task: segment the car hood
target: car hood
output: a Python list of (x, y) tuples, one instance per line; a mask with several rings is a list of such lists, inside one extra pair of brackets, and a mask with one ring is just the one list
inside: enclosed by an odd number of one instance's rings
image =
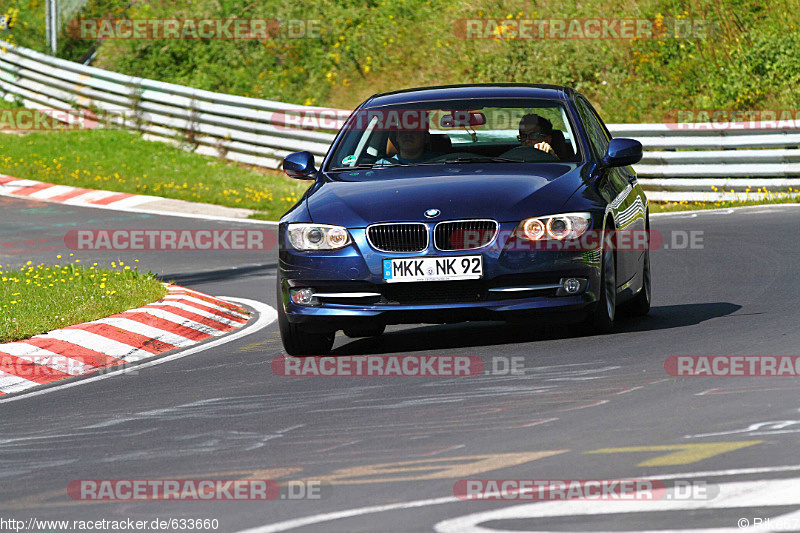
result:
[(414, 221), (431, 221), (423, 213), (434, 208), (440, 211), (435, 221), (465, 218), (488, 218), (503, 222), (519, 221), (524, 218), (557, 212), (582, 183), (581, 172), (582, 165), (561, 163), (526, 165), (509, 164), (493, 165), (492, 170), (474, 165), (463, 165), (444, 167), (402, 167), (341, 173), (319, 185), (306, 199), (311, 221), (353, 227), (365, 227), (370, 224), (381, 222)]

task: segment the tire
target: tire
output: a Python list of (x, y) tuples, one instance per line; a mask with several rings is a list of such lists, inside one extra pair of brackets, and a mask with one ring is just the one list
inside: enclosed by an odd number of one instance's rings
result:
[(386, 325), (381, 325), (368, 328), (363, 328), (345, 329), (344, 333), (347, 337), (351, 338), (372, 337), (376, 337), (382, 335), (386, 329)]
[(290, 323), (286, 316), (280, 290), (280, 285), (278, 285), (277, 305), (279, 329), (283, 346), (287, 354), (294, 356), (306, 356), (327, 355), (330, 351), (333, 345), (335, 336), (335, 332), (325, 333), (322, 334), (305, 332), (300, 325)]
[(591, 315), (582, 323), (575, 328), (575, 332), (586, 334), (605, 334), (613, 332), (616, 315), (616, 270), (615, 253), (611, 250), (603, 250), (601, 262), (602, 266), (600, 288), (600, 296)]
[(650, 252), (648, 248), (645, 252), (643, 270), (643, 285), (641, 290), (637, 294), (626, 306), (627, 313), (632, 316), (644, 316), (648, 314), (651, 306), (651, 296), (652, 290), (651, 285), (650, 262)]

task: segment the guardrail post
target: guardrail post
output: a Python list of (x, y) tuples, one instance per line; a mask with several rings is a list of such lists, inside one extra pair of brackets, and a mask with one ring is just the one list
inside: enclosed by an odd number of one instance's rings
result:
[[(130, 110), (133, 112), (132, 115), (133, 122), (132, 127), (138, 132), (142, 133), (142, 123), (146, 121), (140, 104), (142, 100), (142, 87), (132, 80), (127, 84), (130, 90), (128, 97), (130, 100)], [(123, 122), (123, 129), (128, 126), (127, 116)]]
[(46, 0), (45, 3), (46, 14), (45, 12), (46, 28), (47, 44), (50, 51), (51, 55), (55, 56), (57, 52), (57, 41), (59, 25), (58, 20), (58, 11), (57, 0)]
[(196, 138), (197, 137), (198, 113), (196, 100), (193, 96), (190, 101), (189, 111), (190, 111), (188, 123), (188, 127), (184, 131), (185, 136), (184, 139), (187, 144), (194, 150), (198, 148), (199, 144)]

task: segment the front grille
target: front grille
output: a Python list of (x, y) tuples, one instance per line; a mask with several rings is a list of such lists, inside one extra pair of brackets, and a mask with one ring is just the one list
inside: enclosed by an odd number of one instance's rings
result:
[(405, 283), (387, 284), (380, 289), (388, 303), (403, 304), (438, 303), (473, 302), (486, 300), (486, 282), (471, 280), (463, 281), (426, 282), (416, 283)]
[(442, 222), (436, 225), (434, 232), (434, 243), (436, 248), (444, 251), (469, 250), (483, 247), (492, 242), (498, 230), (498, 223), (492, 220), (466, 220), (462, 221)]
[(428, 229), (426, 225), (421, 223), (393, 223), (391, 224), (379, 224), (368, 227), (367, 232), (367, 237), (369, 242), (372, 247), (380, 251), (391, 252), (419, 252), (425, 250), (428, 245)]

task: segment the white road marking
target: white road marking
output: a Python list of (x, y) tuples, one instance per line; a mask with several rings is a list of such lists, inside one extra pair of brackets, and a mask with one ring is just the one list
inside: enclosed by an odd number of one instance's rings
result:
[[(79, 204), (80, 207), (144, 214), (184, 218), (230, 222), (248, 224), (277, 226), (280, 222), (255, 219), (230, 217), (192, 213), (184, 213), (165, 210), (140, 208), (129, 206), (169, 199), (158, 197), (138, 197), (130, 197), (108, 205), (86, 204)], [(17, 180), (4, 184), (0, 184), (0, 196), (16, 197), (14, 193), (20, 183), (24, 184), (28, 181), (28, 186), (41, 183), (29, 180)], [(71, 202), (50, 202), (65, 205)], [(192, 204), (196, 206), (203, 204)]]
[(456, 449), (463, 448), (467, 445), (463, 444), (460, 444), (458, 445), (454, 445), (428, 452), (421, 454), (424, 456), (431, 456), (435, 455)]
[(127, 318), (117, 317), (100, 319), (93, 322), (111, 325), (122, 330), (146, 336), (178, 347), (193, 344), (197, 341), (139, 322)]
[(33, 382), (17, 376), (0, 371), (0, 391), (8, 394), (31, 387)]
[(162, 199), (158, 197), (139, 195), (134, 195), (134, 196), (115, 201), (110, 205), (119, 210), (123, 210), (120, 208), (132, 208), (141, 204)]
[(39, 184), (39, 182), (31, 180), (19, 179), (14, 181), (3, 184), (0, 185), (0, 191), (4, 194), (8, 194), (12, 195), (25, 190), (25, 189)]
[(638, 390), (643, 388), (643, 386), (636, 386), (626, 389), (624, 389), (620, 391), (613, 393), (615, 395), (619, 395), (626, 394), (633, 391)]
[(22, 341), (0, 345), (0, 351), (24, 359), (33, 363), (55, 369), (56, 370), (73, 375), (82, 375), (95, 367), (86, 364), (82, 361), (29, 344)]
[(177, 324), (182, 325), (213, 336), (219, 336), (225, 332), (207, 325), (198, 323), (189, 318), (183, 317), (162, 309), (152, 309), (144, 307), (146, 308), (139, 308), (126, 311), (123, 313), (130, 313), (134, 314), (145, 313)]
[[(520, 529), (509, 530), (482, 527), (478, 524), (489, 521), (554, 517), (594, 516), (606, 514), (631, 513), (644, 513), (662, 511), (679, 511), (705, 509), (753, 508), (765, 506), (800, 505), (800, 493), (797, 489), (800, 484), (800, 478), (789, 478), (725, 483), (719, 484), (719, 494), (713, 499), (677, 499), (608, 501), (604, 500), (570, 500), (529, 503), (483, 512), (475, 513), (458, 518), (445, 520), (435, 525), (434, 530), (438, 533), (523, 533)], [(716, 531), (739, 531), (735, 526), (731, 528), (717, 528)]]
[(119, 193), (118, 192), (98, 190), (93, 190), (91, 191), (69, 199), (62, 202), (65, 204), (81, 206), (110, 197)]
[(548, 418), (550, 419), (546, 419), (538, 420), (534, 421), (517, 426), (513, 426), (513, 428), (522, 428), (531, 427), (542, 424), (550, 422), (560, 420), (557, 418)]
[(332, 450), (351, 445), (352, 445), (362, 441), (360, 440), (354, 440), (349, 442), (338, 444), (337, 445), (322, 449), (317, 451), (317, 453), (327, 452)]
[(277, 311), (268, 305), (258, 301), (248, 299), (229, 297), (218, 297), (226, 300), (252, 307), (258, 314), (257, 320), (221, 338), (201, 344), (161, 358), (132, 366), (121, 367), (117, 370), (70, 383), (63, 384), (5, 399), (0, 399), (0, 403), (16, 401), (94, 382), (100, 380), (107, 379), (179, 359), (238, 339), (261, 330), (277, 320)]
[(47, 339), (56, 339), (68, 342), (130, 362), (137, 361), (143, 358), (152, 357), (152, 353), (85, 330), (77, 329), (63, 329), (52, 331), (36, 337)]
[(51, 187), (38, 191), (29, 195), (29, 198), (39, 200), (45, 200), (58, 195), (68, 193), (76, 189), (73, 187), (61, 185), (56, 185)]
[[(239, 531), (238, 533), (275, 533), (287, 531), (308, 525), (323, 523), (339, 519), (397, 510), (416, 508), (454, 503), (464, 503), (461, 499), (454, 496), (427, 499), (383, 505), (378, 505), (320, 514), (289, 520)], [(637, 476), (636, 479), (668, 480), (673, 479), (685, 479), (709, 477), (720, 477), (766, 473), (800, 471), (800, 465), (787, 465), (785, 466), (737, 469), (714, 471), (693, 472), (676, 474), (666, 474), (643, 477)]]
[(586, 404), (557, 410), (555, 411), (569, 411), (578, 410), (582, 409), (596, 406), (603, 405), (609, 402), (609, 400), (600, 400)]
[(260, 526), (240, 531), (237, 533), (274, 533), (286, 531), (309, 525), (321, 523), (339, 519), (396, 510), (417, 508), (463, 501), (453, 496), (441, 498), (422, 500), (392, 504), (374, 506), (328, 513), (285, 521), (270, 525)]
[(782, 204), (764, 204), (748, 206), (742, 206), (730, 208), (725, 208), (705, 210), (668, 212), (664, 213), (651, 213), (650, 217), (667, 217), (672, 216), (682, 218), (691, 215), (689, 218), (695, 218), (699, 214), (724, 214), (722, 215), (734, 214), (741, 210), (763, 209), (772, 211), (776, 209), (791, 207), (800, 207), (800, 203), (786, 203)]
[(161, 301), (156, 304), (149, 304), (152, 305), (162, 305), (175, 307), (213, 320), (225, 324), (235, 326), (241, 326), (241, 322), (229, 319), (222, 316), (174, 301)]
[(164, 297), (163, 300), (169, 300), (188, 301), (221, 311), (240, 318), (249, 319), (248, 315), (235, 311), (229, 309), (222, 306), (211, 303), (196, 297), (178, 293), (171, 293)]
[(756, 423), (752, 424), (746, 428), (741, 429), (718, 432), (690, 435), (685, 435), (684, 438), (699, 438), (715, 436), (724, 436), (736, 434), (748, 433), (754, 435), (756, 431), (777, 430), (781, 430), (790, 426), (800, 424), (800, 420), (783, 420), (779, 421), (771, 421)]

